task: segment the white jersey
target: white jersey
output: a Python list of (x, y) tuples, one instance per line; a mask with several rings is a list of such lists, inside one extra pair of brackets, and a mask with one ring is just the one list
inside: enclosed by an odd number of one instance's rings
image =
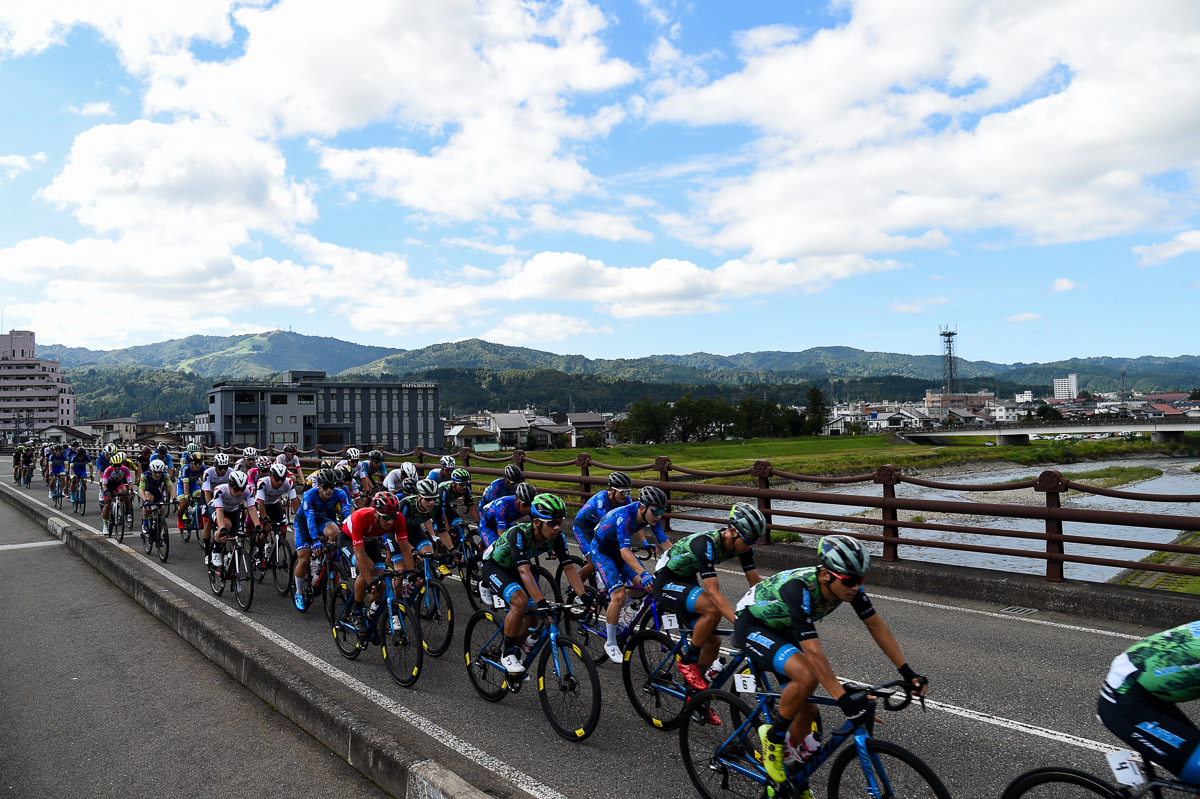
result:
[(398, 468), (388, 472), (383, 481), (384, 488), (390, 492), (402, 496), (401, 486), (404, 476), (402, 469)]
[(250, 469), (254, 468), (256, 464), (257, 458), (247, 460), (245, 457), (240, 458), (234, 463), (233, 468), (248, 474)]
[(273, 485), (271, 476), (258, 479), (255, 499), (269, 505), (277, 504), (282, 499), (286, 497), (289, 501), (298, 498), (293, 485), (291, 478), (284, 479), (277, 490)]
[(282, 464), (291, 469), (299, 470), (301, 466), (300, 458), (296, 455), (289, 456), (288, 454), (284, 453), (276, 457), (275, 462)]
[(213, 507), (227, 511), (236, 510), (245, 507), (252, 497), (253, 492), (248, 488), (236, 493), (231, 486), (227, 483), (218, 487), (213, 494)]
[(205, 491), (215, 493), (216, 489), (228, 483), (232, 468), (227, 467), (222, 475), (217, 471), (217, 467), (213, 466), (206, 469), (203, 475), (201, 487)]

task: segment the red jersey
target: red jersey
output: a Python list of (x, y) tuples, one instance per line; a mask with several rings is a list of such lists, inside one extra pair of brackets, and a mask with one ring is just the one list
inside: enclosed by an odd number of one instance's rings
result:
[(397, 515), (388, 525), (381, 525), (375, 511), (369, 507), (354, 511), (342, 526), (343, 532), (350, 537), (353, 546), (363, 545), (367, 539), (382, 538), (389, 533), (394, 535), (397, 540), (407, 541), (407, 533), (403, 516)]

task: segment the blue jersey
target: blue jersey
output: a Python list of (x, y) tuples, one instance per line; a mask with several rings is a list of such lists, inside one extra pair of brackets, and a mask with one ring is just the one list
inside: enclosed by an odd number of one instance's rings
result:
[(483, 492), (480, 503), (481, 507), (485, 506), (496, 500), (501, 498), (515, 495), (515, 487), (510, 487), (507, 480), (501, 477), (491, 483)]
[(90, 457), (85, 450), (81, 450), (73, 451), (70, 461), (74, 475), (85, 476), (88, 472), (88, 465), (91, 461)]
[(653, 526), (638, 523), (637, 516), (641, 507), (640, 502), (633, 502), (608, 512), (594, 529), (594, 539), (597, 546), (606, 548), (631, 549), (631, 536), (644, 527), (649, 527), (660, 544), (667, 544), (668, 540), (662, 528), (661, 520), (655, 522)]
[(319, 489), (315, 487), (304, 493), (301, 505), (301, 513), (304, 517), (308, 530), (317, 535), (325, 524), (330, 521), (339, 522), (348, 517), (354, 509), (349, 498), (343, 489), (335, 488), (328, 500), (322, 500), (319, 495)]
[(449, 472), (453, 470), (446, 470), (440, 467), (438, 467), (431, 470), (426, 476), (427, 479), (430, 479), (439, 484), (444, 481), (449, 480), (450, 476)]
[(152, 460), (157, 459), (164, 462), (169, 472), (171, 470), (173, 461), (171, 455), (168, 453), (164, 455), (156, 452), (152, 456)]
[(618, 493), (617, 503), (613, 504), (608, 490), (604, 490), (592, 496), (580, 509), (575, 516), (574, 523), (575, 529), (590, 539), (594, 533), (597, 524), (612, 510), (617, 507), (622, 507), (630, 502), (628, 497)]
[(96, 473), (101, 474), (112, 464), (106, 453), (102, 452), (96, 456)]
[(527, 514), (519, 510), (516, 496), (504, 496), (486, 505), (483, 509), (480, 516), (480, 525), (484, 526), (498, 534), (502, 534), (518, 519)]
[(58, 474), (65, 473), (67, 461), (67, 455), (63, 452), (51, 452), (48, 458), (51, 474)]
[(181, 469), (177, 482), (177, 492), (181, 495), (189, 495), (202, 486), (204, 474), (206, 470), (203, 464), (195, 466), (188, 464)]

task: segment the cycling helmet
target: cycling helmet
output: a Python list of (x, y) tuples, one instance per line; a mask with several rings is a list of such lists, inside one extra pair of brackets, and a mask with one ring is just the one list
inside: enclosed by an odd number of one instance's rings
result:
[(140, 454), (144, 457), (148, 457), (152, 452), (151, 448), (148, 446), (143, 446)]
[(537, 495), (537, 490), (532, 484), (523, 482), (517, 486), (515, 494), (518, 501), (527, 505), (531, 505)]
[(286, 465), (281, 463), (275, 463), (269, 466), (269, 475), (282, 481), (288, 477), (288, 469)]
[(114, 464), (123, 464), (126, 458), (125, 453), (121, 451), (117, 451), (110, 457), (110, 461)]
[(197, 451), (189, 452), (188, 459), (193, 463), (199, 464), (203, 462), (203, 457), (201, 453)]
[(61, 452), (63, 449), (63, 444), (59, 443), (55, 443), (52, 448), (57, 452)]
[(746, 503), (736, 503), (731, 507), (729, 515), (729, 523), (748, 544), (753, 544), (759, 540), (765, 532), (767, 523), (764, 514), (756, 507)]
[(438, 486), (433, 480), (426, 478), (417, 482), (415, 489), (417, 494), (424, 498), (435, 498), (438, 494)]
[(193, 442), (187, 445), (186, 450), (188, 453), (192, 453), (199, 452), (200, 448), (199, 445)]
[(297, 451), (296, 445), (292, 444), (288, 444), (283, 447), (283, 452), (288, 455), (295, 455)]
[(164, 443), (159, 443), (156, 449), (157, 453), (166, 454), (168, 451), (168, 446)]
[(246, 488), (248, 481), (247, 475), (245, 473), (235, 469), (229, 474), (228, 484), (234, 489), (239, 491)]
[(255, 462), (255, 467), (259, 470), (265, 472), (270, 466), (272, 462), (270, 458), (266, 456), (259, 456)]
[(227, 453), (219, 452), (214, 457), (214, 466), (219, 468), (224, 467), (228, 467), (230, 463), (230, 457)]
[(625, 489), (631, 489), (633, 484), (632, 478), (628, 474), (621, 472), (612, 472), (608, 477), (608, 486), (612, 488), (620, 490)]
[(163, 474), (166, 470), (166, 465), (164, 461), (156, 458), (150, 462), (149, 467), (152, 474)]
[(383, 459), (383, 453), (379, 450), (371, 450), (368, 454), (369, 460), (373, 462), (381, 462)]
[(564, 519), (566, 512), (566, 506), (562, 499), (553, 493), (543, 493), (537, 495), (531, 504), (531, 510), (530, 514), (534, 519), (547, 520)]
[(361, 453), (359, 449), (352, 447), (347, 449), (345, 454), (347, 459), (352, 461), (359, 460), (361, 456)]
[(247, 446), (242, 452), (243, 458), (249, 461), (256, 458), (258, 454), (256, 448)]
[(416, 493), (418, 480), (415, 478), (407, 477), (402, 479), (400, 487), (402, 492), (405, 496), (410, 496)]
[(315, 481), (318, 487), (329, 488), (335, 487), (337, 481), (337, 477), (333, 470), (328, 468), (323, 468), (316, 473)]
[(71, 442), (71, 446), (74, 448), (77, 448), (81, 446), (81, 441), (77, 439), (76, 439)]
[(319, 469), (332, 469), (333, 465), (332, 461), (328, 459), (322, 459), (319, 464)]
[(419, 479), (419, 474), (414, 464), (410, 462), (404, 462), (399, 467), (401, 472), (402, 478), (406, 479), (411, 478), (415, 480)]
[(456, 468), (449, 474), (449, 479), (455, 483), (461, 485), (469, 485), (471, 480), (470, 472), (464, 468)]
[(668, 498), (663, 490), (653, 486), (645, 486), (640, 490), (638, 500), (641, 505), (647, 507), (664, 509), (668, 507)]
[(375, 494), (372, 500), (372, 507), (377, 513), (387, 516), (395, 516), (399, 511), (399, 503), (396, 497), (390, 492), (383, 491)]
[(339, 466), (334, 469), (338, 482), (347, 483), (353, 478), (353, 471), (347, 466)]
[(514, 464), (510, 464), (504, 468), (503, 477), (511, 483), (523, 483), (523, 470), (518, 466)]
[(818, 544), (817, 551), (821, 565), (828, 570), (841, 575), (865, 575), (870, 566), (870, 555), (858, 540), (844, 535), (833, 535), (821, 538)]
[(450, 455), (445, 455), (440, 458), (440, 466), (444, 469), (454, 469), (456, 465), (456, 461), (454, 457)]

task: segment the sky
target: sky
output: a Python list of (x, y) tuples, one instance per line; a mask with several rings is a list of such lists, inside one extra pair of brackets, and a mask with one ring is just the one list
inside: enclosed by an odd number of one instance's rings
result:
[(45, 0), (0, 5), (0, 299), (6, 328), (34, 329), (40, 342), (108, 349), (181, 337), (284, 329), (406, 349), (470, 338), (604, 358), (704, 351), (721, 354), (837, 345), (918, 355), (940, 352), (939, 327), (957, 328), (957, 354), (971, 360), (1042, 362), (1072, 357), (1196, 354), (1192, 324), (1200, 301), (1200, 4), (1193, 1), (976, 2), (951, 0), (715, 3), (678, 0), (409, 0), (329, 3), (316, 0)]

